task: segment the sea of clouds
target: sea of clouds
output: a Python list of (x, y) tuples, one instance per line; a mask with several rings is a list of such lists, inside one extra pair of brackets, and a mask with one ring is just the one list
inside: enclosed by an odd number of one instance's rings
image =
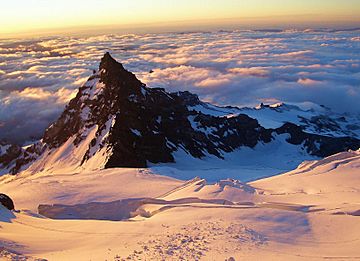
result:
[(76, 93), (78, 88), (86, 81), (92, 70), (98, 67), (99, 60), (106, 51), (110, 51), (113, 56), (124, 64), (125, 68), (133, 72), (150, 87), (163, 87), (170, 91), (187, 90), (198, 94), (202, 100), (221, 105), (251, 106), (263, 102), (301, 102), (308, 101), (325, 105), (339, 112), (360, 113), (360, 30), (349, 31), (288, 30), (286, 31), (229, 31), (128, 35), (108, 35), (88, 37), (53, 37), (49, 38), (0, 40), (0, 138), (20, 143), (41, 137), (45, 128), (58, 117), (67, 103)]

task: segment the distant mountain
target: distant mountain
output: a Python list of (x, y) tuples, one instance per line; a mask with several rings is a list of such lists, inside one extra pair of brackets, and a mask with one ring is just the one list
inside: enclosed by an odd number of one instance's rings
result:
[(11, 144), (5, 141), (0, 141), (0, 166), (2, 169), (0, 168), (0, 175), (5, 174), (9, 172), (11, 167), (14, 165), (14, 161), (18, 159), (19, 157), (23, 155), (24, 151), (20, 146), (13, 144)]
[(0, 155), (1, 173), (10, 173), (15, 174), (25, 169), (32, 172), (47, 171), (66, 172), (75, 172), (105, 168), (122, 167), (148, 167), (156, 164), (185, 162), (189, 159), (199, 159), (205, 162), (212, 159), (256, 162), (265, 157), (274, 167), (292, 162), (290, 168), (306, 159), (326, 156), (350, 149), (357, 150), (360, 146), (360, 119), (354, 116), (336, 114), (321, 106), (305, 104), (300, 106), (284, 104), (261, 105), (256, 108), (219, 107), (200, 101), (197, 96), (189, 92), (168, 93), (164, 89), (147, 87), (110, 56), (107, 52), (102, 59), (99, 68), (79, 90), (75, 98), (71, 100), (58, 120), (47, 129), (41, 141), (25, 148), (14, 145), (1, 145)]

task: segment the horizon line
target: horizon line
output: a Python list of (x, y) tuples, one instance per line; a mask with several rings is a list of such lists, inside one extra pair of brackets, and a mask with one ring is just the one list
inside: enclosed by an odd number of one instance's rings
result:
[[(121, 24), (109, 24), (97, 25), (91, 24), (87, 25), (60, 27), (52, 27), (39, 28), (31, 30), (27, 30), (11, 33), (2, 33), (0, 39), (36, 38), (40, 37), (63, 36), (73, 36), (77, 35), (82, 36), (94, 34), (104, 34), (121, 33), (125, 34), (132, 33), (136, 34), (153, 33), (166, 33), (175, 32), (219, 30), (223, 29), (240, 30), (252, 30), (275, 29), (283, 30), (290, 29), (330, 29), (339, 30), (343, 29), (348, 30), (360, 28), (360, 17), (357, 21), (345, 16), (338, 16), (335, 18), (325, 20), (323, 15), (317, 14), (304, 14), (300, 15), (285, 15), (269, 16), (247, 17), (220, 18), (216, 19), (200, 19), (178, 20), (155, 22)], [(284, 26), (284, 18), (290, 18)], [(311, 18), (307, 20), (296, 20), (300, 18)], [(103, 30), (107, 32), (98, 32), (98, 30)]]

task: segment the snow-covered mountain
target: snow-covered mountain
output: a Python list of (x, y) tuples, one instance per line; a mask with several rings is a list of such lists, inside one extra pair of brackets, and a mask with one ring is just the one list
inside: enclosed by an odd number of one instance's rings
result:
[(327, 156), (350, 149), (358, 149), (360, 145), (360, 118), (354, 116), (337, 114), (324, 107), (306, 104), (296, 105), (281, 104), (271, 105), (261, 105), (255, 108), (218, 107), (201, 101), (196, 95), (188, 92), (169, 93), (159, 88), (148, 88), (107, 53), (102, 58), (99, 68), (79, 90), (76, 97), (69, 102), (59, 119), (46, 130), (41, 141), (24, 148), (13, 145), (2, 145), (0, 152), (1, 173), (17, 173), (23, 170), (34, 172), (46, 171), (68, 173), (117, 167), (145, 167), (168, 163), (186, 164), (195, 162), (222, 164), (218, 162), (232, 162), (246, 165), (247, 162), (283, 170), (291, 169), (304, 160)]

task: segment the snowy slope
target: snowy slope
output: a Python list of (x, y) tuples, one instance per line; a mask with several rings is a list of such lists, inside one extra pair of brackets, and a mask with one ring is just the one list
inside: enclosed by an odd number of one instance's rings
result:
[(92, 202), (104, 202), (118, 200), (124, 198), (135, 197), (156, 197), (182, 184), (182, 181), (162, 176), (156, 175), (149, 170), (141, 169), (110, 169), (97, 172), (83, 172), (79, 174), (67, 173), (48, 173), (44, 172), (35, 174), (27, 173), (23, 173), (17, 176), (6, 176), (0, 177), (0, 186), (1, 192), (7, 194), (15, 201), (18, 208), (24, 208), (37, 213), (37, 208), (40, 203), (73, 204), (78, 204)]
[(180, 179), (191, 179), (197, 176), (201, 176), (211, 183), (226, 178), (232, 178), (244, 181), (248, 181), (275, 175), (286, 172), (297, 167), (303, 160), (315, 160), (319, 157), (308, 155), (304, 149), (286, 142), (287, 134), (281, 135), (276, 135), (274, 139), (271, 143), (267, 144), (260, 143), (253, 148), (243, 147), (230, 153), (226, 154), (225, 159), (220, 159), (211, 155), (207, 155), (206, 159), (197, 159), (192, 157), (182, 150), (177, 151), (174, 155), (177, 161), (175, 164), (150, 165), (151, 169), (163, 175), (169, 176)]
[(355, 212), (359, 210), (360, 188), (360, 151), (354, 151), (344, 152), (316, 161), (304, 162), (296, 169), (285, 174), (253, 182), (251, 185), (261, 191), (265, 198), (272, 197), (277, 201), (290, 201), (301, 204), (324, 204), (322, 203), (337, 205), (336, 212), (352, 208)]
[[(359, 246), (360, 234), (359, 212), (360, 184), (360, 151), (350, 151), (337, 154), (322, 160), (302, 163), (297, 169), (282, 175), (261, 180), (246, 184), (236, 180), (223, 180), (210, 185), (204, 179), (198, 178), (186, 182), (155, 175), (154, 171), (135, 169), (114, 169), (88, 173), (70, 174), (54, 174), (5, 176), (0, 179), (0, 189), (11, 196), (20, 212), (12, 213), (0, 207), (0, 243), (3, 248), (0, 252), (1, 256), (26, 256), (58, 260), (120, 260), (124, 259), (133, 260), (145, 259), (150, 260), (177, 260), (181, 257), (190, 260), (224, 260), (233, 257), (237, 260), (310, 260), (328, 259), (335, 260), (357, 260), (360, 256)], [(42, 214), (56, 219), (49, 219), (36, 214), (36, 207), (39, 203), (44, 205), (39, 209)]]

